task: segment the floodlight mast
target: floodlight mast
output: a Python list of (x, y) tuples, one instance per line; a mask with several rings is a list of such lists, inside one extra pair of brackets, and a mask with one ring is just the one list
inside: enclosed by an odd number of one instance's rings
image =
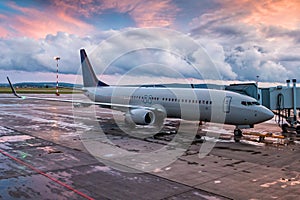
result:
[(257, 75), (256, 78), (256, 84), (258, 87), (259, 77), (261, 76)]
[(56, 67), (57, 67), (56, 73), (57, 71), (56, 75), (57, 73), (56, 77), (57, 81), (56, 79), (56, 96), (59, 96), (60, 95), (58, 89), (58, 63), (60, 59), (60, 58), (61, 57), (57, 56), (53, 58), (57, 61)]

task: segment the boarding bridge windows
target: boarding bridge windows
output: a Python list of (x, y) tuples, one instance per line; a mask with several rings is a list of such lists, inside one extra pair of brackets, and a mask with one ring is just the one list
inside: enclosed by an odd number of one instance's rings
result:
[(227, 96), (227, 97), (224, 98), (223, 109), (223, 110), (225, 113), (229, 113), (230, 111), (230, 106), (232, 98), (232, 97)]

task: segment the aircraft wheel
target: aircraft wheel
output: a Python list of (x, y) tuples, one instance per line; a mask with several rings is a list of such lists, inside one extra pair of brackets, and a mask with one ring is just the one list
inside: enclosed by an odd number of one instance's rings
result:
[(289, 126), (289, 125), (285, 123), (286, 124), (282, 124), (281, 129), (282, 127), (282, 133), (287, 133), (288, 132), (287, 129)]
[(299, 124), (296, 128), (296, 132), (299, 136), (300, 134), (300, 126)]
[(234, 132), (234, 141), (236, 142), (240, 142), (242, 135), (242, 131), (239, 129), (235, 129)]

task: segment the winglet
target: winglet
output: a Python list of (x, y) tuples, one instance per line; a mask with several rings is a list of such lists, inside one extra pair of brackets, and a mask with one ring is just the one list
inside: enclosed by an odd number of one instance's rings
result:
[(8, 76), (7, 79), (11, 88), (12, 92), (16, 97), (21, 98), (23, 97), (21, 96), (17, 93), (10, 80)]

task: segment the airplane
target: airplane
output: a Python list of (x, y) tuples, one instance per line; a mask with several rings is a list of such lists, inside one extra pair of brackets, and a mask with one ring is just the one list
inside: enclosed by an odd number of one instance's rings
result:
[(210, 89), (188, 88), (181, 88), (151, 87), (143, 86), (139, 87), (117, 86), (112, 86), (99, 80), (96, 75), (84, 49), (80, 49), (81, 64), (83, 80), (83, 89), (84, 93), (92, 102), (51, 98), (44, 98), (19, 95), (14, 88), (8, 77), (7, 78), (13, 93), (16, 97), (23, 99), (29, 99), (55, 101), (73, 103), (85, 105), (97, 105), (101, 107), (119, 110), (126, 112), (125, 117), (126, 124), (133, 126), (139, 125), (146, 126), (153, 126), (162, 127), (165, 118), (176, 118), (193, 121), (201, 121), (235, 125), (234, 134), (234, 141), (239, 142), (242, 136), (241, 128), (252, 128), (256, 124), (272, 119), (274, 115), (272, 111), (259, 104), (257, 100), (251, 97), (237, 93), (229, 91)]

